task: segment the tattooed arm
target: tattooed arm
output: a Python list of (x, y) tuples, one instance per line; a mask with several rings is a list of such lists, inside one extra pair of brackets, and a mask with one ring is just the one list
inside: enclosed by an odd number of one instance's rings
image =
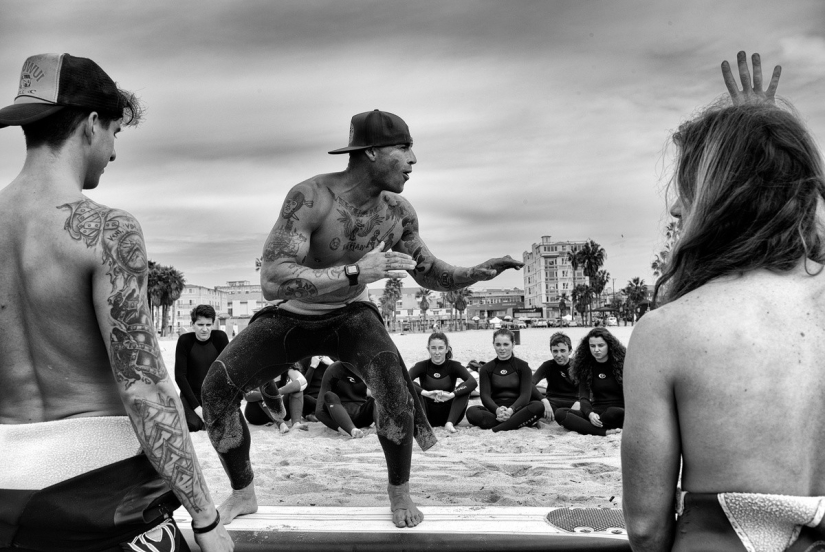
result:
[[(93, 300), (100, 330), (107, 347), (113, 372), (122, 401), (144, 451), (151, 463), (171, 488), (199, 527), (207, 526), (215, 519), (216, 511), (198, 463), (185, 421), (181, 404), (172, 382), (165, 369), (146, 299), (148, 264), (141, 228), (135, 219), (126, 212), (105, 207), (87, 199), (58, 207), (69, 212), (64, 228), (73, 239), (84, 242), (100, 260), (92, 276)], [(203, 542), (209, 550), (228, 549), (217, 541), (231, 542), (222, 527), (203, 535), (215, 542)]]
[[(261, 281), (264, 296), (267, 300), (282, 299), (303, 299), (307, 300), (335, 292), (349, 291), (349, 281), (344, 272), (344, 264), (358, 264), (360, 270), (358, 292), (364, 285), (386, 277), (403, 275), (391, 271), (410, 270), (415, 266), (408, 254), (393, 252), (383, 252), (384, 242), (370, 245), (370, 251), (360, 258), (353, 258), (351, 263), (342, 262), (339, 266), (309, 267), (307, 262), (313, 232), (323, 224), (330, 224), (325, 216), (331, 208), (331, 196), (320, 192), (314, 184), (302, 183), (292, 188), (288, 194), (277, 221), (267, 239), (262, 256)], [(358, 233), (353, 221), (353, 236)]]
[(401, 215), (402, 229), (401, 239), (392, 249), (411, 255), (416, 264), (416, 268), (411, 274), (417, 283), (422, 286), (435, 291), (448, 291), (464, 288), (479, 281), (491, 280), (505, 270), (511, 268), (519, 269), (524, 265), (509, 256), (491, 259), (474, 267), (467, 268), (453, 266), (435, 257), (430, 251), (419, 235), (417, 215), (410, 204), (402, 198), (397, 197), (398, 204), (393, 208)]

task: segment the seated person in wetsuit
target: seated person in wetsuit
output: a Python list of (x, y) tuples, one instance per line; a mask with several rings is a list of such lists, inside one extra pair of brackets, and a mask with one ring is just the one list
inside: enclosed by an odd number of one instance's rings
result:
[[(553, 358), (543, 363), (532, 376), (532, 381), (534, 385), (533, 399), (542, 401), (545, 408), (545, 419), (552, 422), (555, 417), (555, 411), (560, 408), (567, 408), (578, 409), (578, 387), (569, 374), (570, 362), (569, 358), (572, 347), (570, 338), (562, 332), (555, 332), (550, 339), (550, 347)], [(544, 396), (537, 386), (543, 379), (546, 380)]]
[(531, 401), (532, 386), (532, 372), (528, 364), (513, 355), (514, 341), (514, 333), (506, 328), (494, 331), (493, 343), (498, 357), (483, 366), (479, 372), (480, 395), (483, 406), (473, 406), (468, 409), (466, 415), (469, 423), (484, 429), (491, 429), (495, 432), (519, 429), (526, 426), (533, 426), (544, 415), (544, 405), (539, 401)]
[(303, 359), (300, 363), (300, 370), (307, 382), (307, 386), (303, 391), (303, 416), (309, 421), (317, 422), (318, 421), (315, 417), (318, 396), (325, 371), (334, 362), (329, 356), (313, 356)]
[(734, 105), (715, 104), (680, 126), (672, 139), (677, 149), (671, 186), (674, 194), (670, 209), (681, 231), (653, 294), (657, 308), (645, 314), (635, 327), (628, 347), (625, 376), (627, 417), (622, 438), (623, 509), (633, 550), (796, 551), (822, 550), (825, 537), (825, 381), (820, 366), (825, 354), (825, 177), (821, 148), (793, 109), (774, 105), (774, 93), (780, 74), (777, 66), (767, 90), (763, 92), (760, 57), (753, 55), (753, 84), (744, 51), (738, 55), (741, 92), (726, 61), (721, 68)]
[[(444, 426), (449, 432), (456, 432), (455, 426), (464, 418), (471, 391), (477, 387), (477, 381), (459, 362), (452, 360), (452, 352), (446, 335), (440, 331), (429, 335), (428, 344), (429, 360), (422, 361), (413, 366), (409, 372), (417, 392), (421, 395), (428, 420), (432, 426)], [(464, 381), (456, 386), (457, 378)], [(414, 383), (417, 378), (420, 384)]]
[(617, 432), (624, 424), (624, 402), (622, 382), (625, 347), (604, 327), (595, 327), (583, 338), (577, 348), (569, 374), (579, 384), (580, 409), (564, 408), (557, 409), (555, 414), (557, 422), (567, 429), (584, 434), (604, 436), (609, 433)]
[(476, 360), (470, 360), (467, 365), (467, 369), (476, 381), (477, 384), (470, 394), (470, 398), (475, 398), (480, 396), (480, 390), (478, 385), (479, 375), (479, 370), (484, 363)]
[(365, 436), (365, 432), (358, 428), (366, 428), (372, 425), (375, 415), (375, 403), (364, 381), (345, 368), (341, 362), (335, 362), (326, 369), (319, 394), (319, 400), (316, 407), (315, 417), (331, 429), (351, 438), (360, 438)]
[(301, 420), (303, 405), (303, 389), (307, 385), (306, 380), (299, 370), (299, 363), (295, 363), (287, 372), (268, 382), (256, 390), (250, 392), (245, 395), (247, 404), (244, 410), (244, 415), (248, 422), (255, 425), (277, 424), (281, 433), (287, 433), (291, 428), (305, 430), (309, 429)]
[(211, 305), (198, 305), (191, 312), (192, 332), (182, 334), (178, 339), (175, 356), (175, 380), (179, 389), (189, 431), (194, 432), (204, 429), (203, 415), (201, 403), (201, 387), (210, 366), (228, 344), (228, 338), (225, 332), (212, 328), (216, 319), (216, 312)]

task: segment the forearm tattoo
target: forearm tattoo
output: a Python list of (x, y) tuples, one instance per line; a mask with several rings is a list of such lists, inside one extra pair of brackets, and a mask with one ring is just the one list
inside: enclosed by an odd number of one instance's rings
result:
[(89, 249), (99, 245), (103, 263), (108, 267), (108, 275), (112, 285), (111, 294), (108, 299), (112, 329), (110, 336), (110, 358), (117, 382), (124, 382), (127, 389), (135, 382), (156, 383), (167, 378), (154, 335), (154, 326), (142, 295), (146, 289), (148, 262), (139, 226), (131, 216), (124, 212), (99, 205), (90, 200), (86, 199), (75, 203), (60, 205), (58, 209), (67, 209), (70, 213), (63, 227), (74, 240), (83, 241)]
[(146, 399), (136, 399), (134, 403), (136, 414), (133, 420), (138, 430), (137, 435), (148, 458), (157, 469), (162, 478), (176, 491), (176, 495), (188, 510), (198, 512), (209, 506), (208, 491), (204, 479), (200, 471), (190, 438), (184, 430), (184, 425), (173, 397), (163, 397), (158, 395), (157, 402)]

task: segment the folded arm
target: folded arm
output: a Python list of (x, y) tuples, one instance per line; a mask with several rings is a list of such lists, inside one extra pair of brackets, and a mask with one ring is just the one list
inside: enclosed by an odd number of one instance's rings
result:
[(451, 265), (435, 257), (430, 251), (420, 236), (417, 215), (409, 203), (404, 200), (401, 204), (404, 211), (402, 234), (401, 239), (393, 246), (393, 250), (411, 256), (416, 264), (415, 269), (410, 273), (419, 285), (435, 291), (450, 291), (464, 288), (480, 281), (485, 281), (494, 278), (506, 269), (519, 269), (524, 265), (509, 256), (491, 259), (473, 267), (459, 267)]
[[(312, 235), (320, 227), (329, 208), (329, 198), (323, 197), (312, 184), (303, 183), (293, 187), (283, 205), (278, 220), (267, 238), (262, 256), (261, 279), (264, 297), (268, 300), (310, 298), (349, 288), (349, 280), (344, 272), (344, 266), (320, 267), (309, 267), (307, 263)], [(390, 251), (383, 252), (385, 243), (381, 242), (355, 263), (360, 267), (359, 285), (363, 285), (388, 277), (406, 275), (403, 271), (412, 269), (414, 265), (409, 256)]]

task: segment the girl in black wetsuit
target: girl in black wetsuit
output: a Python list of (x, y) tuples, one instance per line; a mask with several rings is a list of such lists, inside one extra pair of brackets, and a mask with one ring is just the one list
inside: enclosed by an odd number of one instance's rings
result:
[(466, 415), (470, 423), (483, 429), (491, 429), (495, 432), (518, 429), (522, 427), (534, 425), (544, 414), (544, 405), (539, 401), (531, 401), (532, 385), (532, 372), (527, 363), (513, 356), (514, 336), (510, 330), (500, 329), (493, 334), (493, 342), (497, 355), (496, 359), (484, 365), (479, 372), (480, 395), (483, 406), (473, 406), (468, 409)]
[(568, 429), (584, 434), (604, 436), (609, 432), (622, 428), (624, 420), (624, 400), (622, 383), (625, 348), (606, 328), (598, 327), (590, 331), (582, 340), (577, 348), (570, 372), (573, 379), (579, 383), (580, 410), (561, 408), (556, 411), (556, 419), (559, 424)]
[[(411, 368), (409, 373), (416, 391), (420, 394), (427, 417), (432, 426), (444, 426), (449, 432), (456, 432), (455, 426), (464, 418), (471, 391), (476, 388), (477, 382), (465, 367), (452, 359), (452, 352), (446, 335), (441, 332), (435, 332), (429, 336), (427, 348), (431, 358), (418, 363)], [(457, 386), (455, 381), (460, 378), (463, 382)], [(414, 383), (417, 378), (419, 383)]]

